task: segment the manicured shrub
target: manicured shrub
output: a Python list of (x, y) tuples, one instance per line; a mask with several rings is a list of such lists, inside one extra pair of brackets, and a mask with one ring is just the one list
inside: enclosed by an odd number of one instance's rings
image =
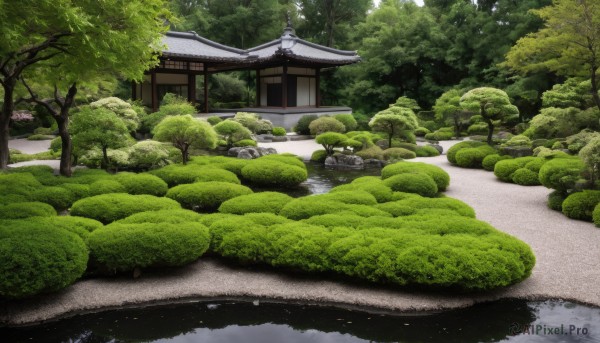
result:
[(100, 180), (111, 179), (113, 176), (104, 170), (98, 169), (74, 169), (73, 172), (72, 177), (68, 179), (68, 183), (86, 184), (90, 184), (96, 181)]
[(282, 216), (277, 215), (272, 213), (247, 213), (243, 215), (243, 218), (252, 220), (256, 224), (267, 226), (286, 223), (291, 222), (291, 220)]
[(445, 191), (449, 185), (450, 179), (448, 173), (438, 166), (420, 162), (398, 162), (384, 167), (381, 172), (381, 176), (384, 180), (393, 176), (406, 173), (424, 173), (432, 177), (435, 182), (439, 192)]
[(545, 187), (555, 189), (564, 193), (574, 188), (576, 182), (581, 178), (581, 174), (585, 168), (582, 162), (577, 158), (556, 158), (547, 162), (540, 168), (539, 175), (539, 180)]
[(297, 156), (292, 154), (269, 154), (271, 155), (267, 155), (257, 158), (256, 161), (263, 161), (267, 160), (272, 161), (270, 160), (276, 161), (294, 166), (301, 168), (306, 169), (306, 166), (300, 157)]
[(295, 128), (295, 132), (301, 135), (309, 135), (311, 134), (309, 126), (311, 122), (319, 118), (318, 117), (317, 115), (303, 115), (299, 120), (296, 125)]
[(73, 200), (75, 201), (90, 196), (90, 189), (89, 185), (72, 183), (64, 183), (57, 186), (67, 190), (70, 191), (73, 196)]
[(365, 222), (367, 218), (357, 215), (346, 214), (342, 215), (338, 214), (325, 214), (311, 217), (301, 221), (311, 225), (330, 227), (348, 227), (357, 228)]
[(116, 222), (123, 224), (131, 224), (154, 223), (154, 224), (161, 223), (165, 223), (176, 224), (188, 222), (200, 222), (202, 216), (196, 212), (190, 210), (180, 209), (174, 209), (170, 210), (164, 210), (140, 212), (119, 220)]
[(285, 128), (281, 127), (274, 127), (272, 131), (273, 136), (286, 136), (287, 132), (286, 132)]
[(393, 196), (392, 190), (387, 186), (379, 179), (374, 179), (376, 180), (371, 180), (337, 186), (331, 189), (330, 192), (331, 193), (350, 191), (365, 191), (373, 195), (376, 199), (378, 203), (386, 202), (392, 200)]
[(456, 163), (459, 167), (468, 168), (482, 168), (482, 162), (484, 158), (488, 155), (495, 154), (497, 150), (492, 147), (486, 145), (481, 147), (473, 148), (467, 148), (461, 149), (455, 154)]
[(33, 217), (39, 216), (41, 217), (56, 216), (57, 214), (56, 210), (50, 205), (45, 203), (39, 202), (21, 202), (17, 203), (12, 203), (4, 205), (0, 205), (0, 219), (17, 219)]
[(28, 226), (4, 224), (0, 226), (0, 286), (0, 297), (7, 298), (22, 298), (32, 296), (41, 293), (56, 291), (66, 287), (82, 276), (86, 268), (88, 260), (88, 250), (82, 239), (75, 234), (64, 230), (51, 230), (38, 226)]
[(31, 173), (15, 173), (13, 174), (0, 174), (0, 194), (4, 195), (9, 194), (27, 195), (43, 186)]
[(188, 184), (196, 182), (207, 182), (211, 181), (226, 182), (237, 184), (241, 183), (235, 174), (224, 169), (202, 166), (194, 164), (190, 164), (188, 165), (170, 165), (157, 170), (151, 171), (150, 174), (157, 176), (167, 183), (169, 187), (171, 187), (182, 184)]
[(115, 180), (99, 180), (90, 184), (89, 189), (89, 196), (93, 196), (98, 195), (112, 193), (126, 193), (126, 189), (123, 185)]
[(526, 168), (520, 168), (515, 171), (512, 175), (512, 181), (516, 184), (524, 186), (529, 186), (542, 185), (539, 181), (538, 175), (537, 173)]
[(306, 219), (316, 215), (328, 214), (337, 213), (335, 214), (346, 213), (353, 214), (365, 217), (374, 216), (389, 216), (388, 213), (366, 205), (352, 204), (347, 204), (340, 201), (336, 201), (329, 199), (325, 196), (318, 195), (316, 196), (297, 198), (291, 201), (284, 206), (279, 213), (280, 215), (290, 219), (297, 220)]
[[(449, 148), (447, 152), (447, 158), (449, 162), (453, 164), (457, 164), (456, 158), (456, 154), (462, 149), (471, 148), (475, 148), (480, 147), (485, 145), (487, 144), (483, 142), (473, 141), (465, 141), (458, 143)], [(487, 127), (486, 130), (487, 132)]]
[(595, 208), (600, 202), (600, 191), (584, 190), (585, 191), (573, 193), (566, 198), (562, 204), (562, 211), (568, 218), (590, 221), (593, 219), (592, 215)]
[(383, 151), (379, 146), (375, 145), (368, 147), (357, 152), (354, 154), (356, 155), (364, 159), (364, 160), (369, 159), (373, 159), (382, 160), (384, 159), (383, 155)]
[(375, 197), (370, 193), (366, 191), (362, 190), (356, 190), (352, 191), (339, 191), (325, 194), (318, 196), (324, 199), (328, 199), (332, 201), (337, 201), (348, 204), (372, 205), (376, 205), (377, 201)]
[(539, 171), (543, 165), (544, 164), (549, 160), (541, 157), (540, 158), (536, 158), (525, 164), (524, 168), (526, 168), (537, 174), (539, 173)]
[(240, 185), (224, 182), (213, 182), (200, 182), (189, 184), (180, 185), (172, 188), (168, 191), (166, 196), (179, 202), (185, 208), (203, 212), (210, 212), (216, 210), (224, 202), (235, 197), (243, 195), (251, 194), (252, 190), (247, 187)]
[(71, 216), (52, 216), (50, 217), (33, 217), (21, 219), (4, 220), (0, 220), (0, 226), (4, 226), (16, 228), (18, 227), (27, 228), (36, 227), (43, 228), (47, 230), (67, 230), (77, 235), (85, 241), (86, 241), (90, 233), (91, 232), (104, 226), (100, 222), (87, 218)]
[(459, 200), (451, 198), (432, 198), (434, 199), (419, 197), (412, 197), (394, 202), (399, 206), (408, 206), (412, 207), (416, 209), (448, 209), (453, 211), (462, 216), (466, 217), (475, 218), (475, 211), (470, 206), (463, 202)]
[(170, 199), (157, 197), (149, 195), (133, 195), (121, 193), (113, 193), (94, 196), (76, 201), (71, 208), (71, 215), (84, 217), (94, 219), (106, 224), (121, 219), (125, 218), (135, 213), (147, 211), (152, 211), (172, 209), (180, 209), (181, 207), (177, 202)]
[(261, 192), (259, 193), (249, 194), (236, 197), (223, 202), (219, 208), (219, 212), (236, 214), (257, 213), (265, 212), (277, 214), (285, 205), (294, 199), (286, 194), (275, 192)]
[(592, 219), (596, 227), (600, 227), (600, 206), (598, 205), (597, 204), (593, 211), (592, 215)]
[(428, 145), (424, 146), (417, 146), (416, 150), (415, 151), (417, 157), (433, 157), (438, 156), (441, 154), (440, 153), (437, 149), (432, 146)]
[(418, 128), (414, 130), (414, 134), (418, 137), (423, 137), (427, 134), (431, 133), (431, 132), (428, 128), (424, 127), (418, 127)]
[(0, 199), (0, 205), (4, 205), (14, 203), (16, 203), (27, 202), (29, 198), (24, 195), (14, 194), (8, 194), (4, 195), (4, 193)]
[(425, 139), (435, 141), (451, 140), (454, 136), (454, 133), (450, 131), (443, 131), (437, 130), (435, 131), (430, 133), (426, 133), (424, 136)]
[(534, 157), (524, 157), (521, 158), (501, 160), (496, 163), (494, 169), (494, 173), (496, 177), (502, 181), (507, 182), (512, 182), (512, 177), (515, 171), (522, 168), (528, 163), (535, 159)]
[(234, 143), (233, 146), (238, 147), (246, 147), (250, 146), (255, 147), (257, 146), (257, 142), (255, 140), (251, 139), (243, 139)]
[(224, 120), (217, 116), (211, 116), (207, 118), (207, 122), (213, 126), (223, 121)]
[(567, 196), (568, 195), (564, 193), (559, 191), (552, 191), (548, 196), (548, 200), (547, 204), (549, 208), (556, 211), (561, 211), (562, 213), (562, 205)]
[(424, 173), (404, 173), (390, 177), (384, 180), (384, 184), (391, 188), (393, 191), (414, 193), (428, 197), (434, 197), (438, 191), (438, 187), (432, 177)]
[(343, 123), (335, 119), (335, 118), (323, 116), (311, 122), (309, 125), (310, 134), (316, 136), (327, 132), (331, 132), (344, 133), (346, 129)]
[(404, 204), (406, 203), (399, 204), (393, 201), (385, 203), (376, 205), (375, 207), (386, 212), (390, 213), (393, 217), (405, 216), (413, 214), (417, 211), (414, 207)]
[(256, 185), (271, 187), (293, 187), (307, 180), (307, 172), (305, 167), (303, 168), (297, 166), (274, 160), (262, 159), (264, 160), (258, 159), (252, 161), (242, 169), (242, 177), (249, 182)]
[(317, 150), (313, 152), (310, 159), (313, 162), (324, 163), (328, 155), (326, 150)]
[(147, 174), (123, 173), (119, 173), (114, 176), (114, 180), (123, 185), (127, 193), (136, 195), (141, 194), (147, 194), (161, 197), (165, 195), (168, 189), (167, 183), (155, 175)]
[(401, 148), (390, 148), (383, 151), (383, 156), (385, 160), (392, 160), (411, 159), (416, 157), (416, 153), (407, 149)]
[(484, 170), (490, 171), (494, 171), (495, 166), (498, 161), (509, 159), (512, 159), (512, 156), (508, 155), (491, 154), (486, 156), (483, 160), (481, 164)]
[(137, 170), (148, 170), (162, 167), (168, 164), (169, 160), (169, 146), (161, 142), (150, 140), (146, 140), (135, 143), (129, 150), (129, 168)]
[(350, 131), (354, 131), (357, 128), (358, 124), (356, 120), (353, 116), (352, 114), (338, 114), (334, 116), (335, 119), (339, 121), (345, 126), (345, 130), (346, 132)]
[(114, 223), (91, 233), (88, 242), (90, 252), (91, 262), (103, 272), (111, 273), (131, 271), (137, 268), (179, 266), (195, 261), (208, 249), (210, 241), (209, 229), (200, 223), (190, 222), (184, 222), (175, 224), (167, 223), (157, 224), (153, 223), (133, 224)]
[(42, 187), (31, 193), (28, 197), (30, 201), (36, 201), (45, 203), (49, 204), (53, 207), (58, 211), (66, 210), (70, 207), (75, 200), (74, 194), (68, 190), (64, 188), (58, 187)]

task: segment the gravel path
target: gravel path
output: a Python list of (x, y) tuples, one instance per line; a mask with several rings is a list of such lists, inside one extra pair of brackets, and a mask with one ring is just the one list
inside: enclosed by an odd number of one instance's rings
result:
[(26, 154), (33, 154), (43, 152), (49, 150), (51, 140), (30, 141), (26, 139), (13, 139), (9, 141), (9, 148), (18, 150)]
[[(419, 293), (399, 291), (373, 286), (356, 285), (324, 280), (305, 278), (272, 272), (232, 267), (216, 259), (206, 258), (187, 266), (158, 275), (146, 274), (135, 280), (125, 278), (84, 280), (58, 293), (4, 306), (0, 309), (0, 322), (14, 324), (41, 321), (68, 314), (136, 304), (194, 299), (217, 299), (256, 298), (317, 304), (330, 304), (376, 310), (405, 311), (427, 311), (469, 306), (478, 302), (507, 298), (541, 299), (558, 298), (600, 306), (600, 231), (590, 223), (571, 220), (559, 213), (549, 210), (545, 203), (549, 190), (543, 187), (526, 187), (498, 182), (492, 173), (479, 170), (464, 169), (451, 166), (443, 155), (439, 157), (416, 159), (441, 166), (451, 175), (451, 184), (446, 194), (464, 201), (474, 207), (479, 219), (489, 222), (497, 228), (521, 239), (532, 246), (537, 260), (532, 276), (520, 284), (486, 294), (467, 294), (459, 295)], [(273, 143), (279, 152), (295, 152), (303, 157), (311, 154), (309, 141), (297, 142)]]

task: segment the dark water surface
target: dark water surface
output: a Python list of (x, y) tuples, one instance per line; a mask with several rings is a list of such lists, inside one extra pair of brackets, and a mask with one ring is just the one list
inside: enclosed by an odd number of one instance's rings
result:
[(600, 342), (600, 309), (560, 301), (530, 302), (519, 300), (503, 300), (462, 309), (433, 314), (411, 315), (384, 315), (326, 307), (244, 302), (193, 303), (107, 311), (99, 313), (82, 315), (33, 327), (13, 328), (0, 328), (1, 342), (245, 342), (249, 343), (286, 342), (504, 342)]

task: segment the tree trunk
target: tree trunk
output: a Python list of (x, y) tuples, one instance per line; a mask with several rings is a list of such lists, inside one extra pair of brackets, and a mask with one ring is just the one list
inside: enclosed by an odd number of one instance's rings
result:
[(109, 162), (107, 152), (107, 148), (108, 147), (104, 146), (102, 148), (103, 157), (101, 165), (101, 169), (107, 170)]
[(68, 177), (72, 176), (72, 163), (71, 159), (72, 149), (72, 141), (70, 135), (68, 131), (68, 124), (69, 120), (68, 116), (65, 118), (57, 119), (58, 128), (61, 139), (61, 154), (59, 172), (60, 170), (60, 175)]
[(186, 165), (189, 159), (189, 155), (188, 151), (189, 147), (188, 145), (185, 145), (181, 151), (182, 153), (182, 161), (184, 165)]
[(598, 87), (596, 71), (597, 68), (595, 64), (591, 66), (591, 75), (592, 95), (593, 99), (595, 103), (599, 110), (600, 110), (600, 97), (598, 94)]
[(388, 148), (391, 148), (392, 146), (392, 139), (394, 135), (394, 130), (393, 126), (392, 126), (389, 133), (388, 140)]
[(7, 169), (9, 161), (9, 150), (8, 143), (10, 135), (10, 122), (13, 110), (14, 110), (14, 104), (13, 95), (17, 80), (12, 78), (4, 81), (4, 101), (0, 115), (0, 169)]
[(488, 119), (485, 119), (486, 122), (488, 126), (487, 144), (491, 146), (493, 146), (492, 139), (494, 128), (494, 126), (492, 120)]

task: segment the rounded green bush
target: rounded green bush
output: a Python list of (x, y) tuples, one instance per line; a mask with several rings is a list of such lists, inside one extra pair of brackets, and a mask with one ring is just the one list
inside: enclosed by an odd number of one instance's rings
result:
[(416, 157), (416, 153), (407, 149), (403, 148), (390, 148), (383, 151), (383, 156), (385, 160), (391, 160), (408, 159), (412, 159)]
[(357, 228), (363, 224), (367, 219), (367, 218), (358, 215), (346, 214), (342, 215), (338, 214), (325, 214), (311, 217), (301, 221), (313, 225), (328, 227), (348, 227)]
[(600, 227), (600, 203), (598, 206), (597, 204), (593, 211), (592, 216), (593, 221), (596, 227)]
[(111, 273), (131, 271), (137, 268), (181, 266), (196, 260), (205, 253), (209, 246), (210, 240), (209, 232), (207, 227), (197, 222), (184, 222), (175, 224), (163, 222), (157, 224), (153, 223), (133, 224), (113, 223), (91, 233), (88, 239), (92, 264), (98, 267), (100, 271)]
[(255, 223), (261, 225), (266, 226), (287, 223), (292, 221), (287, 218), (271, 213), (247, 213), (243, 215), (243, 218), (249, 219)]
[(223, 202), (219, 208), (219, 212), (236, 214), (257, 213), (272, 213), (276, 214), (290, 201), (294, 199), (286, 194), (275, 192), (261, 192), (259, 193), (249, 194), (236, 197)]
[(548, 200), (547, 204), (549, 208), (553, 210), (562, 212), (562, 205), (567, 196), (567, 195), (562, 192), (558, 191), (552, 191), (548, 196)]
[(322, 116), (315, 120), (310, 123), (309, 126), (310, 134), (316, 136), (328, 132), (332, 132), (343, 133), (347, 131), (343, 123), (332, 117)]
[(2, 224), (0, 228), (0, 276), (0, 297), (9, 298), (22, 298), (32, 296), (41, 293), (56, 291), (66, 287), (82, 276), (86, 268), (88, 260), (88, 250), (83, 240), (75, 234), (66, 230), (50, 230), (39, 225), (25, 226), (17, 224), (13, 227), (9, 224)]
[(172, 209), (170, 210), (164, 210), (140, 212), (119, 220), (115, 223), (127, 224), (158, 223), (168, 223), (175, 224), (187, 222), (199, 222), (203, 217), (196, 212), (190, 210), (180, 209)]
[(486, 155), (481, 164), (484, 170), (489, 171), (494, 171), (494, 170), (496, 163), (502, 160), (512, 159), (512, 156), (508, 155), (491, 154), (487, 156)]
[(271, 187), (294, 187), (307, 180), (307, 172), (305, 166), (303, 168), (275, 160), (262, 159), (256, 159), (243, 168), (242, 169), (242, 177), (249, 182), (256, 185)]
[(167, 183), (155, 175), (147, 174), (123, 173), (117, 173), (113, 179), (121, 184), (125, 188), (125, 192), (135, 195), (146, 194), (162, 197), (167, 193), (168, 189)]
[(86, 241), (90, 233), (91, 232), (103, 226), (100, 222), (87, 218), (71, 216), (54, 216), (50, 217), (33, 217), (22, 219), (18, 219), (0, 220), (0, 226), (21, 227), (29, 228), (30, 227), (40, 227), (49, 230), (66, 230), (74, 233)]
[(168, 191), (166, 196), (177, 201), (185, 208), (203, 212), (210, 212), (219, 208), (223, 202), (236, 197), (253, 193), (250, 188), (240, 185), (224, 182), (216, 182), (199, 182), (191, 184), (180, 185), (172, 188)]
[(457, 164), (456, 157), (457, 152), (461, 150), (462, 149), (471, 148), (475, 148), (487, 145), (486, 143), (477, 141), (464, 141), (456, 144), (451, 147), (447, 150), (447, 158), (449, 162), (453, 164)]
[(494, 169), (494, 173), (496, 177), (502, 181), (507, 182), (512, 182), (512, 177), (515, 171), (524, 167), (526, 164), (535, 159), (534, 157), (524, 157), (520, 158), (501, 160), (496, 163)]
[(526, 168), (520, 168), (515, 171), (512, 175), (512, 181), (516, 184), (524, 186), (531, 186), (542, 185), (539, 181), (538, 174)]
[(17, 203), (12, 203), (4, 205), (0, 205), (0, 219), (17, 219), (33, 217), (45, 217), (56, 216), (57, 214), (56, 210), (50, 205), (45, 203), (39, 202), (21, 202)]
[(377, 199), (370, 193), (366, 191), (362, 190), (355, 190), (353, 191), (339, 191), (320, 195), (319, 197), (324, 199), (328, 199), (332, 201), (337, 201), (348, 204), (373, 205), (377, 205)]
[(32, 201), (36, 201), (45, 203), (49, 204), (53, 207), (58, 211), (60, 211), (68, 209), (76, 199), (72, 192), (64, 188), (60, 187), (42, 187), (37, 190), (29, 194), (29, 199)]
[(257, 146), (257, 142), (255, 140), (251, 139), (241, 139), (243, 140), (236, 141), (233, 145), (233, 146), (238, 147), (246, 147), (250, 146), (253, 147)]
[(25, 172), (23, 173), (0, 174), (0, 194), (4, 195), (9, 194), (24, 195), (26, 196), (33, 192), (42, 187), (42, 185), (31, 173)]
[(310, 160), (311, 161), (313, 162), (324, 163), (328, 155), (326, 150), (317, 150), (312, 153)]
[(334, 118), (344, 124), (346, 132), (347, 131), (354, 131), (358, 126), (358, 124), (356, 120), (353, 116), (352, 114), (338, 114), (334, 116)]
[(425, 139), (430, 140), (436, 141), (451, 140), (454, 136), (454, 132), (436, 130), (438, 131), (435, 131), (430, 133), (426, 133), (424, 136)]
[(489, 155), (497, 153), (495, 148), (486, 145), (475, 148), (467, 148), (461, 149), (455, 154), (456, 163), (459, 167), (468, 168), (482, 168), (482, 163), (484, 158)]
[(241, 177), (241, 170), (251, 161), (242, 159), (232, 158), (225, 162), (213, 164), (213, 167), (226, 170), (235, 174), (238, 178)]
[(393, 176), (384, 180), (384, 184), (391, 188), (393, 191), (413, 193), (428, 197), (434, 197), (438, 192), (438, 188), (432, 177), (424, 173), (405, 173)]
[(404, 204), (406, 203), (399, 204), (393, 201), (385, 203), (374, 206), (379, 209), (389, 213), (395, 217), (405, 216), (413, 214), (417, 211), (414, 207)]
[(101, 180), (93, 182), (89, 186), (89, 196), (94, 196), (103, 194), (114, 193), (126, 193), (125, 187), (120, 183), (115, 180)]
[(600, 191), (584, 190), (585, 191), (573, 193), (566, 198), (562, 204), (562, 212), (569, 218), (588, 221), (592, 221), (592, 215), (595, 208), (600, 202)]
[(73, 200), (75, 201), (90, 196), (90, 189), (89, 185), (84, 184), (68, 183), (64, 183), (58, 186), (59, 187), (60, 187), (70, 191), (73, 196)]
[(537, 174), (538, 174), (541, 167), (548, 161), (544, 158), (542, 158), (538, 157), (525, 164), (524, 168), (526, 168)]
[(556, 158), (547, 162), (540, 168), (539, 175), (539, 180), (545, 187), (555, 189), (566, 193), (568, 190), (573, 189), (577, 181), (581, 178), (581, 174), (585, 168), (583, 162), (577, 158)]
[(271, 155), (266, 155), (258, 158), (254, 161), (264, 161), (266, 160), (271, 161), (275, 161), (287, 164), (301, 168), (306, 169), (306, 165), (301, 158), (295, 155), (291, 154), (269, 154)]
[(357, 152), (354, 154), (356, 155), (364, 159), (364, 160), (369, 159), (374, 159), (383, 160), (383, 151), (379, 146), (375, 145), (368, 147)]
[(428, 145), (424, 146), (417, 146), (416, 150), (415, 150), (417, 158), (418, 157), (433, 157), (438, 156), (441, 154), (440, 153), (435, 147)]
[(348, 184), (337, 186), (331, 189), (330, 193), (342, 192), (351, 191), (364, 191), (369, 193), (374, 196), (378, 203), (386, 202), (392, 200), (393, 196), (393, 191), (380, 180), (381, 179), (376, 178), (375, 180), (371, 180)]
[(213, 126), (223, 121), (223, 119), (218, 116), (211, 116), (207, 118), (207, 122)]
[(71, 208), (71, 215), (84, 217), (94, 219), (106, 224), (121, 219), (125, 218), (135, 213), (149, 211), (153, 211), (173, 209), (179, 209), (182, 207), (175, 201), (167, 198), (157, 197), (149, 195), (133, 195), (121, 193), (113, 193), (94, 196), (76, 201)]
[(285, 128), (281, 127), (274, 127), (272, 130), (273, 137), (274, 136), (286, 136), (287, 132), (286, 132)]
[(281, 210), (279, 215), (295, 220), (307, 219), (313, 216), (327, 214), (336, 213), (334, 214), (347, 213), (366, 217), (373, 216), (390, 216), (388, 213), (370, 206), (355, 204), (348, 204), (338, 201), (334, 201), (322, 196), (312, 196), (308, 197), (296, 198), (285, 205)]
[(458, 215), (466, 217), (475, 218), (475, 213), (474, 209), (465, 203), (459, 200), (452, 198), (426, 198), (416, 196), (418, 197), (412, 197), (402, 200), (396, 201), (397, 206), (407, 206), (412, 207), (416, 209), (446, 209), (451, 210), (457, 213)]
[(393, 176), (406, 173), (424, 173), (432, 177), (435, 182), (439, 192), (445, 191), (449, 185), (450, 179), (448, 173), (438, 166), (420, 162), (398, 162), (384, 167), (381, 172), (381, 176), (384, 180)]
[(236, 184), (240, 184), (238, 177), (233, 173), (227, 170), (208, 166), (202, 166), (194, 164), (189, 164), (187, 165), (171, 165), (149, 172), (152, 174), (157, 176), (167, 183), (171, 187), (183, 184), (188, 184), (196, 182), (207, 182), (211, 181), (226, 182)]
[(301, 135), (309, 135), (311, 134), (309, 126), (311, 122), (319, 118), (317, 115), (303, 115), (299, 120), (296, 125), (295, 128), (295, 132)]

